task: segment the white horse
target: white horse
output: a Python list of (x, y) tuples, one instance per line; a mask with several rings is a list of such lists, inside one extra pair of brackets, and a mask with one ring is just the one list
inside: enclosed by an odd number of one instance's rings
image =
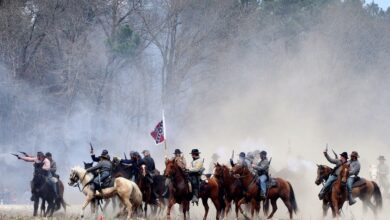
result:
[[(117, 195), (124, 206), (123, 208), (127, 210), (128, 214), (126, 219), (131, 219), (132, 213), (133, 211), (138, 209), (142, 204), (142, 194), (138, 186), (133, 182), (127, 179), (122, 177), (114, 178), (114, 183), (113, 187), (109, 187), (102, 190), (101, 189), (102, 195), (97, 190), (96, 195), (105, 199), (111, 198)], [(80, 167), (75, 167), (71, 169), (69, 186), (75, 186), (80, 181), (84, 195), (86, 195), (85, 201), (82, 207), (81, 218), (85, 217), (84, 216), (84, 210), (94, 197), (94, 192), (90, 189), (89, 184), (93, 177), (92, 173), (87, 173), (86, 170)]]

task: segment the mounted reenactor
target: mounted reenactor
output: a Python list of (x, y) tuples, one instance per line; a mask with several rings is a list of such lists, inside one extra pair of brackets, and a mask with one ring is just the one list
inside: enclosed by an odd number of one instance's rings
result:
[(265, 200), (267, 188), (267, 182), (269, 175), (269, 170), (270, 162), (267, 157), (267, 152), (265, 151), (261, 151), (260, 154), (260, 158), (261, 158), (260, 162), (256, 165), (253, 164), (252, 166), (255, 171), (257, 171), (258, 177), (258, 183), (260, 187), (260, 198)]
[(203, 174), (204, 169), (203, 165), (204, 161), (201, 157), (200, 159), (200, 153), (198, 149), (192, 149), (191, 154), (193, 160), (188, 170), (189, 177), (192, 187), (193, 196), (191, 201), (194, 203), (198, 204), (199, 192), (201, 179), (201, 175)]
[[(177, 163), (178, 167), (180, 167), (182, 171), (185, 171), (187, 167), (186, 159), (185, 158), (182, 154), (181, 150), (179, 149), (175, 149), (174, 154), (173, 152), (174, 156), (169, 159), (175, 161), (176, 165)], [(165, 189), (162, 195), (165, 197), (168, 193), (168, 186), (171, 180), (169, 179), (171, 178), (166, 178), (165, 183)], [(168, 160), (168, 158), (169, 157), (165, 156), (166, 160)]]
[(358, 175), (360, 171), (360, 163), (358, 160), (359, 156), (357, 152), (353, 150), (350, 156), (352, 158), (348, 161), (349, 165), (349, 172), (347, 181), (347, 185), (348, 195), (349, 205), (352, 205), (356, 203), (352, 195), (352, 186), (355, 181), (355, 179), (359, 179)]
[(248, 167), (250, 166), (250, 161), (246, 158), (246, 154), (244, 152), (240, 152), (239, 157), (236, 164), (234, 164), (233, 160), (233, 156), (234, 156), (233, 154), (231, 160), (230, 158), (230, 163), (233, 168), (236, 165)]
[(386, 158), (382, 155), (378, 157), (378, 159), (379, 163), (377, 167), (377, 175), (379, 184), (384, 190), (384, 194), (387, 195), (390, 183), (389, 185), (388, 175), (389, 177), (389, 167), (385, 162)]
[(332, 172), (329, 176), (318, 196), (321, 201), (324, 197), (325, 193), (329, 190), (333, 183), (333, 182), (337, 180), (337, 176), (339, 175), (343, 165), (348, 162), (348, 153), (346, 152), (342, 152), (344, 153), (340, 154), (340, 159), (335, 159), (331, 158), (328, 154), (328, 148), (327, 146), (324, 152), (323, 151), (324, 155), (329, 162), (336, 165)]
[(96, 194), (96, 190), (100, 190), (108, 186), (110, 182), (111, 178), (112, 163), (111, 162), (107, 150), (103, 150), (101, 156), (99, 156), (100, 160), (99, 160), (98, 164), (86, 170), (87, 173), (90, 172), (94, 174), (94, 178), (90, 184), (90, 188), (94, 193), (95, 196)]
[[(93, 162), (99, 162), (101, 158), (101, 156), (96, 157), (92, 146), (91, 144), (90, 154), (91, 152), (91, 158)], [(110, 159), (110, 157), (108, 152), (105, 148), (102, 152), (102, 156), (104, 154), (105, 156), (103, 157), (108, 158), (109, 161)]]
[[(36, 157), (28, 156), (17, 156), (17, 158), (23, 160), (27, 162), (33, 162), (34, 164), (34, 176), (38, 174), (38, 173), (42, 173), (46, 178), (47, 182), (52, 188), (56, 196), (59, 196), (58, 191), (57, 184), (53, 182), (52, 178), (52, 174), (50, 170), (51, 168), (51, 164), (49, 159), (45, 158), (44, 154), (41, 152), (37, 152), (37, 156)], [(35, 197), (35, 193), (36, 189), (35, 189), (33, 184), (31, 184), (32, 188), (32, 195), (31, 200), (34, 201)]]
[(123, 159), (119, 162), (126, 166), (130, 168), (130, 176), (132, 181), (137, 182), (138, 180), (139, 173), (140, 167), (144, 162), (139, 153), (135, 151), (130, 151), (130, 159)]
[(56, 163), (52, 158), (52, 154), (49, 152), (48, 151), (45, 155), (45, 156), (50, 162), (50, 171), (52, 175), (52, 180), (56, 186), (57, 190), (56, 194), (56, 198), (58, 198), (60, 197), (59, 190), (59, 182), (58, 184), (59, 179), (59, 175), (56, 173), (57, 169)]
[(148, 170), (150, 175), (153, 176), (155, 175), (156, 171), (158, 172), (155, 167), (155, 163), (153, 158), (152, 158), (149, 150), (143, 150), (142, 153), (144, 157), (142, 158), (143, 162), (147, 167), (147, 171)]

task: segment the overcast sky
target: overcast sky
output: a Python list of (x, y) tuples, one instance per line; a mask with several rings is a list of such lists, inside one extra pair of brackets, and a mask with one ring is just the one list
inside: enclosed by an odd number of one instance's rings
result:
[[(379, 5), (379, 7), (380, 7), (385, 10), (389, 7), (390, 7), (390, 0), (375, 0), (373, 1)], [(371, 3), (371, 2), (370, 0), (366, 0), (366, 3)]]

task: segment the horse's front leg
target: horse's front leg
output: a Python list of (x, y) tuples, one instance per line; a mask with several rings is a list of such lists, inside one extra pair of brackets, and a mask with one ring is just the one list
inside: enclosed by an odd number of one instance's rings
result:
[(168, 203), (167, 212), (167, 218), (170, 219), (170, 215), (171, 209), (175, 203), (175, 199), (174, 198), (170, 198)]
[(33, 215), (34, 217), (38, 215), (37, 214), (39, 203), (39, 198), (40, 197), (36, 196), (34, 198), (34, 211)]
[[(92, 196), (87, 195), (86, 199), (83, 204), (82, 207), (81, 213), (80, 216), (82, 218), (84, 218), (84, 213), (85, 209), (91, 201), (92, 200)], [(91, 209), (92, 211), (92, 208)]]

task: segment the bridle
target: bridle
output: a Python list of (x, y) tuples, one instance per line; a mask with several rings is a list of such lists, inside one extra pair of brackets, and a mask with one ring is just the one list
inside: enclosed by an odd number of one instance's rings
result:
[(86, 184), (81, 190), (80, 186), (80, 182), (82, 182), (85, 178), (87, 174), (87, 172), (85, 172), (85, 173), (81, 179), (79, 179), (78, 174), (77, 176), (75, 171), (72, 171), (72, 173), (70, 179), (71, 183), (70, 185), (74, 187), (78, 187), (79, 191), (82, 192), (83, 192), (84, 188), (89, 184)]

